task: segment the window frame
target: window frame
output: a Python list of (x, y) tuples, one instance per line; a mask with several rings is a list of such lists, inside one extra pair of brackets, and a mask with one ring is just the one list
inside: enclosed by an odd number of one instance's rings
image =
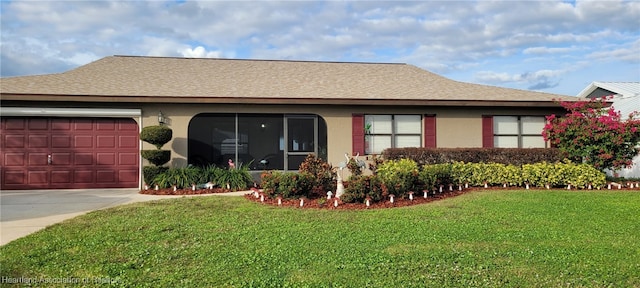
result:
[[(392, 148), (397, 148), (398, 143), (397, 138), (399, 136), (411, 136), (418, 137), (419, 142), (418, 147), (423, 147), (424, 120), (423, 115), (419, 114), (364, 114), (363, 120), (364, 124), (365, 135), (365, 142), (369, 141), (369, 137), (378, 136), (387, 136), (391, 138), (390, 146), (383, 149)], [(391, 132), (389, 133), (374, 133), (367, 130), (367, 126), (370, 122), (367, 118), (373, 116), (391, 116), (391, 124), (390, 122)], [(418, 122), (420, 126), (417, 133), (398, 133), (396, 118), (398, 116), (418, 116)], [(378, 154), (382, 152), (371, 151), (371, 148), (367, 145), (365, 148), (365, 154)]]
[[(539, 118), (544, 119), (544, 123), (546, 123), (546, 119), (545, 116), (533, 115), (493, 115), (493, 128), (492, 126), (493, 133), (493, 140), (494, 144), (493, 146), (497, 148), (502, 148), (500, 147), (496, 147), (495, 143), (497, 143), (496, 138), (499, 137), (517, 137), (518, 148), (523, 148), (523, 137), (529, 137), (533, 136), (538, 137), (542, 137), (542, 130), (540, 133), (536, 134), (523, 133), (523, 123), (522, 118), (526, 117)], [(515, 134), (511, 133), (505, 133), (501, 134), (497, 133), (495, 125), (496, 121), (496, 117), (516, 117), (517, 131)], [(544, 147), (535, 147), (538, 148), (549, 148), (549, 143), (546, 141), (544, 141)]]

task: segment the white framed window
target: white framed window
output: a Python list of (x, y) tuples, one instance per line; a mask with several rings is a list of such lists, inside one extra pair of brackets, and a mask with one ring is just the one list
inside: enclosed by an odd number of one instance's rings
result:
[(421, 147), (422, 143), (422, 119), (421, 115), (365, 115), (365, 153), (370, 154), (380, 154), (384, 149), (391, 148), (416, 147)]
[(543, 140), (542, 132), (546, 122), (545, 116), (494, 116), (493, 119), (494, 143), (494, 147), (503, 148), (547, 148), (547, 143)]

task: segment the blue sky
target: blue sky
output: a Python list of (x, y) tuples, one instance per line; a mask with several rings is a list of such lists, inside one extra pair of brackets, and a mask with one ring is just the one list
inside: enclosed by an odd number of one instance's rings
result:
[(106, 56), (117, 55), (330, 61), (407, 63), (458, 81), (568, 95), (575, 95), (593, 81), (640, 81), (640, 1), (331, 1), (327, 2), (305, 1), (8, 1), (1, 0), (0, 73), (2, 77), (63, 72)]

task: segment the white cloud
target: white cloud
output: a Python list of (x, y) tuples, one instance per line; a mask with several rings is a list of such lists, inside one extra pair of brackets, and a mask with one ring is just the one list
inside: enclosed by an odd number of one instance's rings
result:
[(222, 56), (222, 52), (220, 51), (206, 51), (205, 47), (199, 46), (193, 49), (189, 48), (181, 49), (180, 53), (183, 57), (192, 58), (221, 58)]
[[(439, 73), (459, 75), (461, 81), (521, 85), (525, 89), (548, 78), (560, 84), (572, 62), (589, 59), (583, 68), (603, 62), (638, 63), (640, 28), (640, 1), (578, 1), (574, 3), (559, 1), (339, 1), (316, 2), (312, 1), (98, 1), (0, 1), (2, 76), (42, 73), (46, 71), (64, 71), (72, 65), (80, 65), (98, 58), (115, 54), (184, 57), (210, 57), (385, 62), (407, 62)], [(20, 67), (5, 67), (4, 63), (14, 63)]]
[(539, 70), (532, 72), (528, 72), (517, 74), (511, 74), (502, 72), (484, 71), (480, 71), (474, 74), (474, 79), (479, 82), (494, 85), (516, 83), (521, 83), (526, 85), (528, 90), (542, 90), (554, 87), (558, 85), (559, 78), (569, 71), (563, 70)]
[(569, 52), (576, 51), (578, 48), (574, 46), (568, 47), (548, 47), (541, 46), (537, 47), (532, 47), (524, 49), (523, 54), (532, 54), (536, 55), (547, 54), (568, 53)]

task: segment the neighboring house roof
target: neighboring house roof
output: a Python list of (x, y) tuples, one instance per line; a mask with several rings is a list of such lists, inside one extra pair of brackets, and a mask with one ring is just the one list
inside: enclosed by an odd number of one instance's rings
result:
[(605, 96), (612, 96), (614, 97), (610, 100), (615, 110), (619, 110), (623, 119), (628, 118), (629, 114), (635, 111), (640, 112), (640, 82), (593, 82), (580, 92), (577, 96), (583, 98), (597, 98)]
[(550, 106), (557, 107), (556, 100), (577, 101), (576, 97), (474, 84), (455, 81), (407, 64), (327, 62), (265, 60), (241, 60), (229, 59), (110, 56), (63, 73), (33, 76), (10, 77), (0, 79), (0, 91), (3, 100), (27, 100), (50, 101), (194, 103), (335, 104), (401, 105), (519, 106)]
[[(635, 96), (640, 95), (640, 82), (602, 82), (594, 81), (576, 96), (584, 98), (592, 98), (589, 96), (593, 96), (594, 92), (599, 91), (603, 93), (610, 93), (604, 96), (615, 95), (619, 95), (624, 97)], [(601, 97), (599, 95), (595, 97)]]

